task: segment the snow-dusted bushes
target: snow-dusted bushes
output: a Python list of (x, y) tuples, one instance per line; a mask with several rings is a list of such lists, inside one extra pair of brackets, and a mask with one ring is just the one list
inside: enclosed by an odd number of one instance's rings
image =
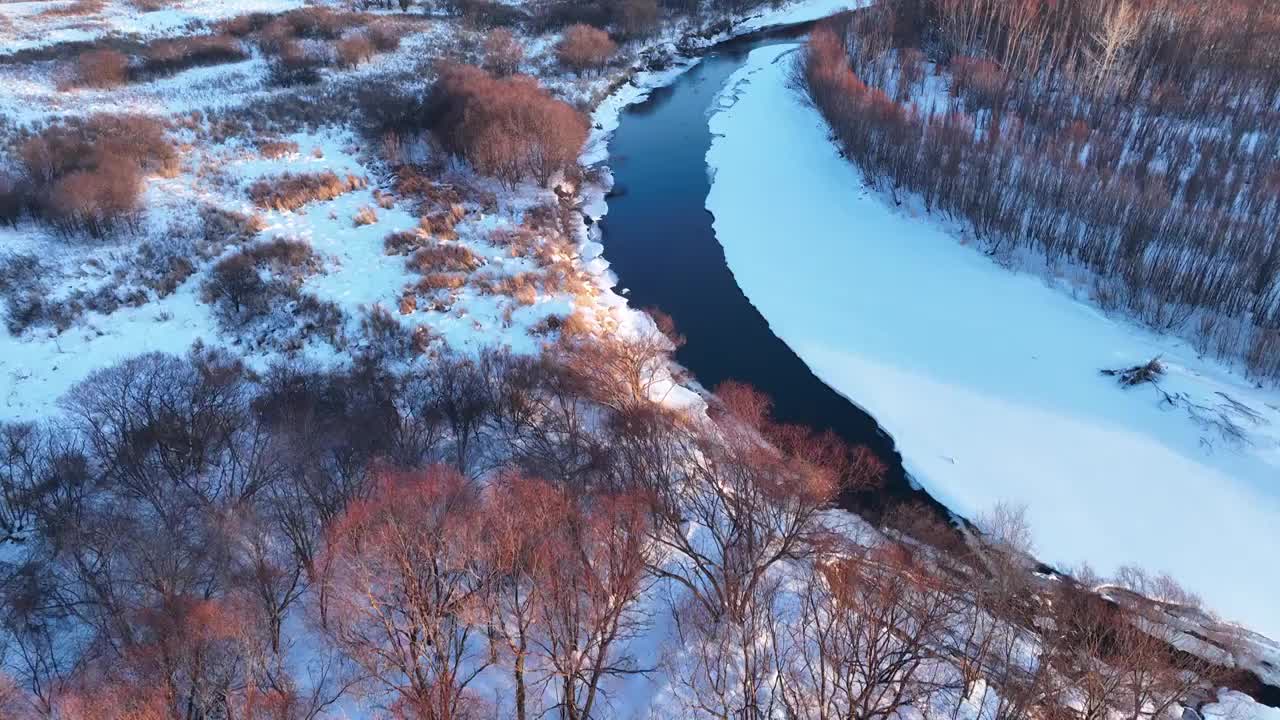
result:
[(239, 327), (282, 309), (284, 305), (301, 299), (298, 287), (303, 279), (319, 269), (319, 260), (307, 242), (283, 238), (276, 239), (248, 247), (221, 260), (212, 267), (202, 289), (205, 301), (215, 305), (215, 313), (225, 325)]
[(357, 211), (352, 220), (354, 226), (357, 227), (373, 224), (377, 222), (377, 213), (371, 206), (363, 206)]

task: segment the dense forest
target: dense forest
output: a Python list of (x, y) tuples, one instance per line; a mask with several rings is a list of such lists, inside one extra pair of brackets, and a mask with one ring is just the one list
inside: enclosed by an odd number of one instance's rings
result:
[(1257, 379), (1280, 379), (1280, 108), (1280, 46), (1271, 40), (1280, 32), (1280, 4), (1268, 1), (1206, 3), (1187, 0), (1091, 0), (1080, 2), (957, 0), (890, 0), (827, 24), (812, 34), (800, 77), (834, 131), (842, 149), (878, 186), (914, 194), (929, 208), (963, 220), (992, 255), (1022, 251), (1054, 268), (1081, 268), (1096, 301), (1159, 329), (1192, 338), (1199, 352), (1242, 363)]

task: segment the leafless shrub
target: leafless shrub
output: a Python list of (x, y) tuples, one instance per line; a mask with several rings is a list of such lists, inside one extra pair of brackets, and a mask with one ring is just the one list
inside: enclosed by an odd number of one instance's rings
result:
[[(276, 238), (270, 241), (248, 247), (218, 262), (212, 269), (202, 289), (205, 301), (214, 304), (221, 321), (232, 326), (238, 326), (264, 316), (273, 310), (283, 301), (300, 299), (297, 289), (304, 278), (319, 269), (319, 260), (308, 243), (284, 238)], [(265, 278), (264, 271), (270, 271)]]
[(337, 41), (335, 48), (339, 64), (344, 67), (351, 68), (368, 61), (375, 54), (375, 46), (369, 37), (362, 33), (357, 33)]
[(401, 324), (396, 315), (378, 303), (365, 311), (360, 321), (361, 335), (365, 342), (364, 352), (381, 360), (402, 360), (411, 356), (414, 348), (412, 331)]
[(389, 24), (375, 22), (368, 27), (365, 32), (376, 51), (382, 53), (394, 51), (399, 47), (401, 40), (401, 33), (397, 28)]
[(315, 83), (319, 80), (319, 70), (329, 63), (330, 50), (327, 46), (305, 45), (301, 42), (286, 39), (279, 47), (270, 62), (271, 77), (273, 84), (285, 87)]
[(265, 311), (267, 284), (260, 275), (251, 254), (237, 253), (220, 261), (212, 268), (204, 286), (205, 301), (217, 303), (226, 317), (237, 317), (258, 315)]
[(660, 19), (660, 8), (657, 0), (624, 0), (616, 7), (614, 23), (624, 38), (641, 38), (649, 36), (656, 28)]
[(22, 179), (6, 172), (0, 171), (0, 225), (6, 224), (15, 227), (32, 202), (30, 186)]
[(377, 213), (372, 207), (366, 206), (362, 206), (353, 217), (353, 225), (356, 227), (373, 224), (377, 222)]
[(1104, 369), (1099, 372), (1104, 375), (1117, 377), (1118, 382), (1125, 387), (1130, 387), (1146, 383), (1152, 383), (1157, 381), (1164, 375), (1165, 369), (1157, 356), (1146, 363), (1122, 369)]
[(108, 49), (98, 49), (84, 52), (76, 60), (73, 86), (99, 88), (111, 88), (127, 82), (129, 59), (122, 53)]
[(484, 56), (483, 65), (485, 69), (499, 76), (511, 75), (517, 73), (524, 57), (524, 49), (509, 30), (502, 28), (498, 28), (491, 31), (486, 35), (483, 46)]
[(143, 78), (174, 74), (195, 67), (235, 62), (247, 59), (249, 55), (234, 36), (228, 34), (195, 36), (157, 41), (148, 46), (141, 65), (138, 69), (137, 76)]
[(615, 53), (617, 48), (606, 32), (598, 28), (583, 24), (575, 24), (565, 29), (562, 38), (556, 47), (556, 55), (561, 64), (579, 73), (590, 71), (595, 72), (601, 71)]
[(429, 295), (440, 290), (458, 290), (467, 284), (467, 275), (459, 273), (433, 272), (424, 275), (415, 285), (416, 291), (424, 295)]
[(29, 327), (45, 318), (47, 310), (44, 299), (47, 294), (47, 287), (43, 276), (44, 268), (38, 257), (31, 254), (7, 253), (0, 257), (0, 299), (4, 300), (6, 325), (13, 335), (18, 336)]
[(586, 138), (587, 123), (580, 112), (551, 96), (532, 79), (524, 77), (497, 79), (476, 67), (452, 65), (443, 68), (432, 93), (433, 127), (449, 151), (466, 159), (482, 173), (496, 177), (510, 186), (529, 175), (545, 184), (554, 173), (576, 166), (577, 154)]
[(138, 167), (127, 159), (111, 156), (101, 161), (92, 169), (72, 172), (56, 180), (50, 188), (44, 207), (45, 215), (56, 228), (68, 235), (81, 230), (94, 237), (102, 237), (120, 229), (135, 229), (140, 219), (140, 202), (142, 175)]

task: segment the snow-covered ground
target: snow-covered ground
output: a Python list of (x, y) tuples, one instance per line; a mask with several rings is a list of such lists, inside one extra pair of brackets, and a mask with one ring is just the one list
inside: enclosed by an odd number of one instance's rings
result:
[[(1212, 610), (1272, 636), (1280, 635), (1280, 578), (1274, 571), (1274, 551), (1280, 541), (1280, 392), (1254, 387), (1230, 370), (1199, 357), (1186, 345), (1105, 316), (1067, 289), (1002, 268), (937, 219), (865, 189), (858, 170), (838, 155), (819, 115), (786, 84), (792, 45), (757, 49), (728, 84), (710, 124), (715, 137), (707, 160), (714, 177), (707, 205), (736, 280), (778, 334), (828, 383), (867, 409), (896, 439), (911, 473), (936, 497), (961, 514), (975, 514), (1001, 500), (1027, 504), (1041, 559), (1066, 566), (1088, 561), (1105, 574), (1128, 562), (1170, 573), (1203, 597)], [(1169, 369), (1161, 388), (1180, 399), (1174, 408), (1150, 385), (1124, 390), (1098, 370), (1140, 364), (1158, 355)], [(1228, 440), (1213, 421), (1228, 419), (1245, 431), (1244, 441)]]
[(198, 29), (205, 24), (252, 12), (276, 13), (302, 6), (304, 0), (182, 0), (168, 3), (161, 9), (141, 12), (138, 6), (125, 2), (96, 3), (73, 0), (34, 0), (26, 2), (0, 2), (0, 19), (7, 20), (7, 24), (0, 24), (0, 53), (14, 52), (68, 42), (91, 41), (106, 35), (127, 35), (147, 39), (176, 35)]

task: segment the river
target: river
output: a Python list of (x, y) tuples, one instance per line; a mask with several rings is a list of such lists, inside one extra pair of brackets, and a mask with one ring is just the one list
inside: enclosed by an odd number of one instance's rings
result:
[(616, 182), (608, 199), (608, 213), (601, 222), (604, 252), (634, 308), (656, 307), (670, 315), (687, 341), (676, 358), (708, 388), (730, 379), (746, 383), (773, 398), (777, 420), (833, 431), (850, 443), (867, 445), (888, 467), (884, 492), (843, 497), (841, 506), (865, 513), (876, 513), (896, 501), (915, 499), (942, 511), (943, 507), (911, 483), (892, 438), (859, 406), (824, 383), (773, 331), (737, 284), (712, 227), (712, 216), (704, 207), (711, 186), (705, 157), (713, 139), (707, 121), (717, 94), (753, 49), (769, 45), (801, 46), (793, 33), (735, 40), (720, 45), (672, 83), (654, 90), (647, 99), (625, 109), (609, 145), (609, 164)]

